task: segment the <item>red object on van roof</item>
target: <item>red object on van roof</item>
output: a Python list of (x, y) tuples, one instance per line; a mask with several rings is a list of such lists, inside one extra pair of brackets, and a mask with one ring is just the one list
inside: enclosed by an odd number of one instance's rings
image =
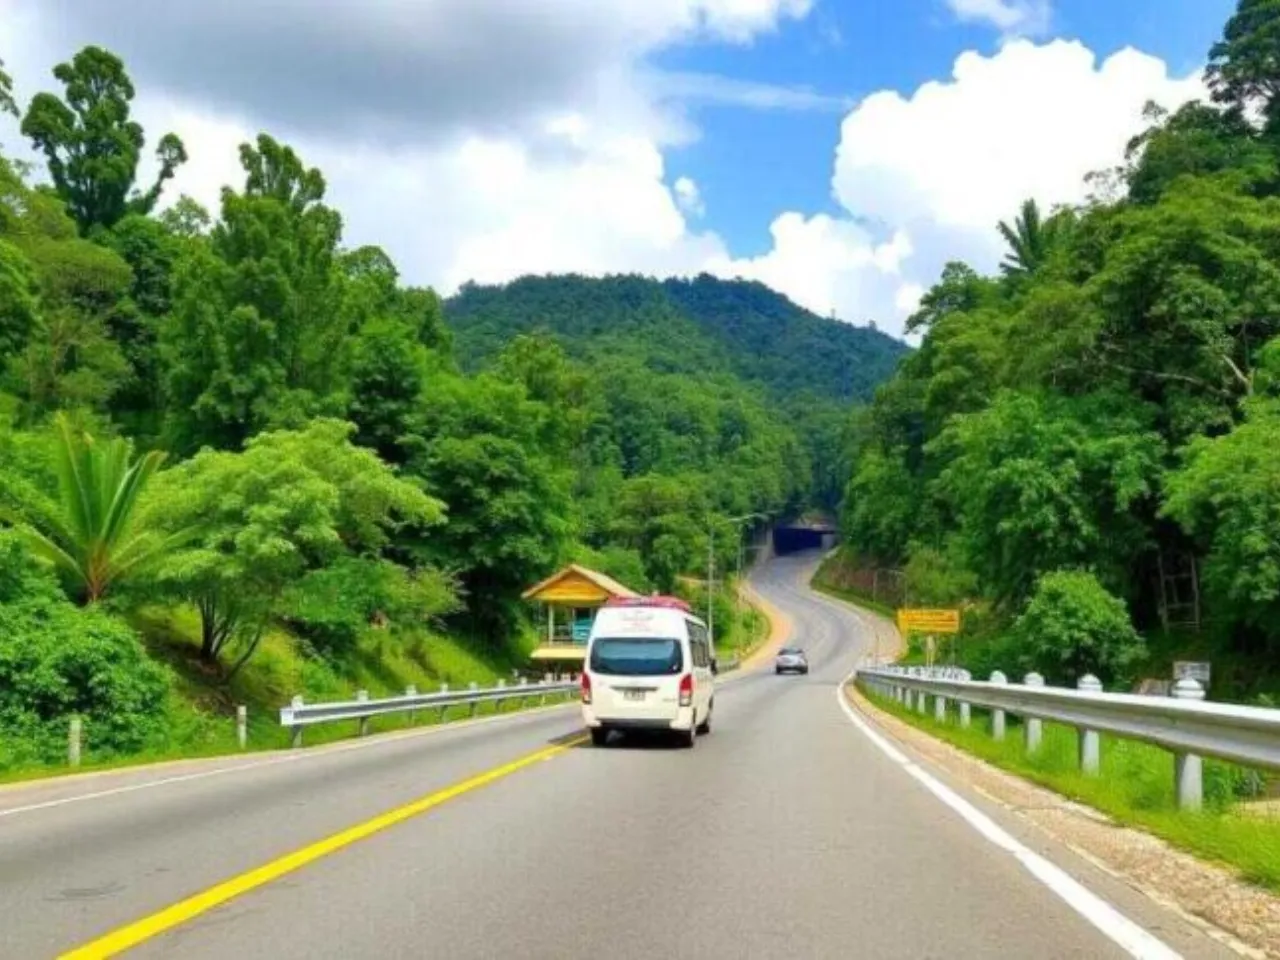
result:
[(692, 613), (691, 608), (688, 603), (678, 597), (654, 595), (646, 597), (616, 597), (608, 599), (604, 606), (612, 608), (627, 607), (649, 607), (681, 610), (686, 613)]

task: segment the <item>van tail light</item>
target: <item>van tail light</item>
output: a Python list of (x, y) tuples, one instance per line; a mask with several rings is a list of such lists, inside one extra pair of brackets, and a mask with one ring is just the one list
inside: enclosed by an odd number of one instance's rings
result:
[(590, 677), (584, 670), (580, 676), (580, 690), (582, 703), (589, 704), (592, 702), (592, 690)]
[(679, 706), (683, 707), (687, 707), (692, 704), (693, 690), (693, 679), (692, 674), (686, 674), (680, 679), (679, 690)]

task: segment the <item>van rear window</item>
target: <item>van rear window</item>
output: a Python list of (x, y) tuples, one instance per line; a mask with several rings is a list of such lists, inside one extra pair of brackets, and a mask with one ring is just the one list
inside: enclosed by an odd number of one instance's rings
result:
[(678, 640), (663, 638), (612, 638), (602, 637), (596, 639), (592, 647), (589, 666), (592, 672), (609, 675), (628, 676), (652, 676), (678, 674), (683, 667), (681, 644)]

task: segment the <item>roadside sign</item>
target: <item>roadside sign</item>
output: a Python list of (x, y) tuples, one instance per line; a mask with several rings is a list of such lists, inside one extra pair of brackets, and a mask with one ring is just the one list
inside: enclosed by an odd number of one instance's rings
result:
[(1207, 688), (1210, 682), (1211, 670), (1211, 663), (1205, 662), (1176, 661), (1173, 665), (1174, 680), (1189, 679), (1194, 679)]
[(904, 634), (913, 631), (929, 633), (958, 633), (960, 629), (960, 611), (955, 609), (899, 609), (897, 618), (899, 630)]

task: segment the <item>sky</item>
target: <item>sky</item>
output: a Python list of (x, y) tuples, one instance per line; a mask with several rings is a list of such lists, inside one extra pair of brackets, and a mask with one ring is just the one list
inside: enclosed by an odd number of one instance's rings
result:
[[(716, 275), (760, 280), (816, 312), (896, 334), (949, 260), (962, 260), (985, 272), (996, 269), (1003, 250), (995, 225), (1032, 197), (1046, 208), (1087, 199), (1086, 174), (1119, 164), (1150, 100), (1171, 108), (1204, 95), (1200, 71), (1236, 0), (359, 0), (0, 0), (0, 52), (21, 101), (42, 90), (60, 91), (49, 71), (88, 43), (121, 55), (139, 91), (133, 107), (152, 145), (169, 130), (182, 136), (191, 159), (169, 186), (166, 202), (185, 192), (216, 212), (221, 186), (243, 184), (236, 147), (262, 130), (289, 144), (327, 176), (329, 202), (343, 213), (346, 245), (379, 244), (392, 255), (406, 281), (450, 294), (466, 281), (501, 282), (529, 273)], [(6, 153), (23, 155), (23, 138), (6, 119), (0, 131)]]

